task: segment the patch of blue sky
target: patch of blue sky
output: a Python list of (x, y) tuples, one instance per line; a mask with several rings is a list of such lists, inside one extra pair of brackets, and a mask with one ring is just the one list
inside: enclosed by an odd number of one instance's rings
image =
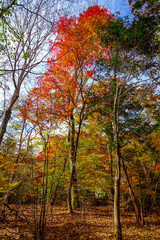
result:
[(121, 17), (128, 16), (130, 19), (132, 16), (128, 0), (98, 0), (96, 1), (94, 1), (102, 6), (104, 6), (114, 14), (117, 12), (119, 12)]

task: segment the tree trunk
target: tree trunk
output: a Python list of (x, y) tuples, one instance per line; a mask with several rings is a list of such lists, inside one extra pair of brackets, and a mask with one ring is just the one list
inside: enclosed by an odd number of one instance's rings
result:
[(73, 167), (72, 167), (70, 180), (68, 192), (68, 213), (72, 214), (73, 212), (72, 197), (73, 191), (73, 187), (74, 175), (74, 171)]
[(73, 181), (73, 185), (72, 200), (72, 206), (75, 208), (79, 208), (80, 206), (79, 194), (77, 180), (76, 169), (74, 170)]
[(75, 135), (75, 129), (73, 113), (70, 118), (69, 129), (69, 138), (68, 136), (69, 142), (69, 154), (70, 158), (71, 174), (69, 187), (68, 192), (68, 211), (69, 213), (73, 213), (73, 206), (79, 207), (79, 200), (77, 186), (77, 185), (76, 167), (75, 166), (76, 162), (76, 158)]
[(116, 167), (115, 177), (114, 188), (114, 218), (114, 240), (122, 240), (122, 231), (120, 219), (120, 167), (121, 169), (120, 163), (120, 159), (119, 148), (117, 144), (116, 145), (116, 155), (115, 157), (117, 166)]
[(1, 145), (4, 135), (6, 131), (7, 125), (11, 117), (12, 111), (12, 109), (14, 105), (19, 97), (19, 94), (17, 90), (15, 90), (12, 98), (8, 108), (6, 109), (5, 113), (0, 129), (0, 145)]
[(139, 174), (139, 188), (140, 202), (140, 206), (141, 220), (141, 224), (144, 225), (145, 224), (143, 210), (142, 196), (142, 194), (141, 181), (140, 176)]
[(129, 187), (129, 191), (132, 203), (134, 207), (136, 219), (136, 222), (139, 223), (141, 222), (141, 217), (140, 210), (138, 206), (137, 201), (132, 188), (127, 172), (126, 166), (125, 165), (123, 159), (122, 160), (122, 165), (124, 172), (125, 173), (127, 182)]
[(107, 146), (108, 154), (110, 162), (110, 164), (109, 168), (111, 177), (111, 185), (110, 189), (111, 195), (111, 200), (113, 204), (114, 198), (114, 184), (113, 169), (113, 162), (112, 149), (111, 151), (109, 146)]
[(120, 219), (120, 188), (121, 172), (120, 174), (121, 168), (120, 158), (119, 139), (119, 111), (120, 95), (121, 89), (119, 88), (118, 79), (116, 79), (116, 69), (115, 71), (115, 77), (113, 82), (111, 83), (115, 84), (114, 90), (113, 108), (112, 117), (112, 127), (114, 139), (114, 144), (115, 164), (115, 170), (114, 189), (114, 214), (113, 218), (114, 236), (114, 240), (122, 240), (122, 231)]

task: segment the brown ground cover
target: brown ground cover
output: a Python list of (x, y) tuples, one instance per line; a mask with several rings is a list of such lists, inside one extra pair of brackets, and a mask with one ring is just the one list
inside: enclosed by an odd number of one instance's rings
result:
[[(46, 231), (48, 240), (53, 239), (58, 240), (89, 240), (93, 239), (100, 240), (106, 240), (113, 239), (112, 224), (112, 213), (110, 207), (90, 207), (83, 209), (76, 210), (73, 215), (69, 215), (66, 208), (59, 206), (54, 206), (52, 210), (52, 214), (50, 211), (47, 217)], [(32, 233), (35, 225), (32, 221), (33, 212), (32, 210), (32, 206), (28, 205), (22, 205), (15, 221), (15, 213), (8, 211), (8, 215), (0, 223), (0, 240), (13, 240), (17, 239), (28, 240), (33, 240)], [(152, 213), (145, 217), (145, 225), (143, 226), (136, 224), (135, 220), (134, 213), (130, 212), (122, 211), (121, 218), (123, 233), (123, 240), (160, 240), (160, 215), (157, 211)], [(16, 206), (12, 205), (12, 209)]]

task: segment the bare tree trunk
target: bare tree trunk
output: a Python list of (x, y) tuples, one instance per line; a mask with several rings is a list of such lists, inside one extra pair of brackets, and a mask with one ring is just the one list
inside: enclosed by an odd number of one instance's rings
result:
[(142, 191), (141, 184), (140, 173), (139, 176), (139, 188), (140, 202), (140, 208), (141, 220), (141, 224), (144, 225), (145, 224), (143, 210), (142, 196)]
[(115, 157), (117, 166), (116, 167), (115, 177), (114, 188), (114, 240), (122, 240), (122, 231), (120, 219), (120, 172), (121, 166), (120, 161), (120, 157), (118, 144), (117, 143), (115, 147), (116, 149), (116, 155)]
[(69, 151), (70, 165), (71, 173), (69, 186), (68, 193), (68, 211), (69, 213), (73, 213), (72, 196), (73, 186), (75, 170), (75, 160), (74, 156), (75, 152), (75, 142), (74, 144), (75, 140), (75, 130), (74, 119), (73, 114), (72, 114), (69, 120), (69, 140), (68, 138), (69, 142)]
[(129, 191), (132, 203), (134, 207), (136, 219), (136, 222), (139, 223), (141, 222), (141, 217), (140, 210), (137, 203), (137, 200), (133, 191), (133, 189), (130, 182), (127, 171), (125, 164), (122, 158), (122, 165), (124, 172), (126, 176), (126, 179), (129, 187)]
[(72, 214), (73, 213), (72, 200), (72, 180), (70, 180), (70, 183), (68, 191), (68, 213)]
[[(47, 202), (48, 186), (48, 155), (49, 149), (47, 145), (47, 144), (49, 137), (47, 137), (47, 140), (44, 140), (44, 153), (45, 159), (44, 157), (43, 174), (42, 191), (41, 208), (39, 222), (39, 239), (41, 240), (45, 240), (46, 238), (46, 206)], [(42, 137), (43, 139), (43, 136)]]
[(121, 91), (118, 84), (118, 80), (116, 78), (116, 70), (115, 73), (115, 78), (114, 83), (116, 84), (115, 86), (115, 90), (113, 103), (112, 122), (112, 126), (114, 139), (114, 143), (115, 161), (116, 167), (114, 185), (114, 214), (113, 218), (114, 236), (114, 240), (122, 240), (122, 231), (120, 219), (120, 192), (121, 168), (120, 158), (119, 143), (119, 109), (120, 95), (120, 91)]
[(68, 212), (72, 214), (73, 212), (73, 198), (74, 192), (73, 194), (74, 188), (73, 189), (74, 183), (74, 178), (75, 170), (75, 166), (73, 165), (72, 167), (70, 181), (68, 193)]
[(111, 182), (111, 189), (110, 187), (111, 195), (111, 199), (113, 203), (114, 197), (114, 187), (113, 172), (113, 159), (112, 152), (109, 147), (108, 145), (107, 147), (108, 152), (110, 163), (110, 168)]
[(5, 134), (8, 123), (11, 117), (12, 111), (12, 109), (14, 105), (19, 97), (19, 92), (16, 90), (15, 90), (11, 100), (8, 108), (6, 109), (5, 113), (0, 129), (0, 145), (1, 145), (3, 138), (4, 134)]
[(75, 129), (73, 113), (70, 118), (69, 129), (69, 142), (70, 146), (69, 153), (70, 160), (71, 174), (69, 186), (68, 193), (68, 211), (69, 213), (73, 213), (73, 206), (79, 206), (79, 202), (77, 186), (76, 165), (75, 167), (76, 161), (76, 153), (77, 149), (75, 143)]
[(73, 207), (78, 207), (80, 206), (79, 201), (79, 197), (77, 187), (77, 180), (76, 173), (75, 164), (73, 164), (71, 172), (70, 182), (69, 186), (68, 195), (68, 211), (69, 213), (73, 213)]
[(73, 178), (73, 187), (72, 200), (72, 204), (74, 208), (79, 208), (80, 206), (79, 194), (78, 187), (78, 183), (77, 178), (76, 169), (75, 167)]

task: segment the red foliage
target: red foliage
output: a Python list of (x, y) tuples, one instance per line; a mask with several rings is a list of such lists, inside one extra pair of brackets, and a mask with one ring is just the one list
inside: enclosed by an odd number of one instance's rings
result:
[(79, 18), (80, 20), (86, 18), (86, 19), (96, 17), (99, 15), (104, 15), (102, 16), (110, 17), (112, 16), (110, 12), (104, 7), (101, 8), (99, 5), (95, 4), (87, 8), (87, 10), (82, 12), (81, 14), (80, 12), (80, 16)]
[(80, 14), (78, 17), (74, 16), (68, 18), (66, 17), (61, 17), (52, 33), (57, 36), (56, 37), (55, 41), (50, 40), (50, 51), (52, 55), (48, 60), (48, 71), (42, 76), (38, 77), (37, 82), (37, 87), (32, 89), (29, 94), (24, 107), (21, 112), (29, 115), (32, 122), (46, 128), (48, 124), (48, 121), (56, 122), (64, 120), (77, 109), (83, 107), (84, 102), (87, 102), (88, 92), (90, 88), (88, 82), (95, 76), (95, 62), (99, 56), (105, 56), (107, 59), (107, 54), (100, 44), (97, 34), (97, 27), (102, 24), (111, 19), (112, 17), (111, 13), (105, 8), (94, 4)]

